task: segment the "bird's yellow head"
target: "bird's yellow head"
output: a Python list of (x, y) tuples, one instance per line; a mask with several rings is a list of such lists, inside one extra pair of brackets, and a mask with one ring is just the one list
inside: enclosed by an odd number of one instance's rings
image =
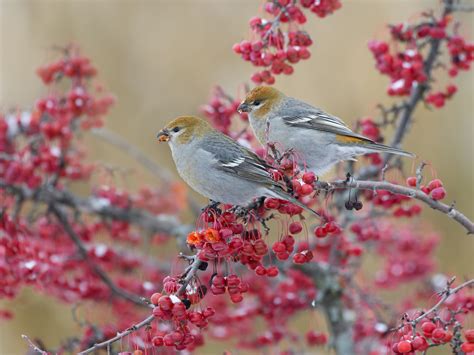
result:
[(239, 104), (238, 111), (243, 112), (253, 113), (253, 116), (263, 118), (285, 95), (273, 87), (265, 86), (258, 86), (250, 91), (240, 105)]
[(198, 117), (192, 116), (180, 116), (171, 121), (158, 133), (157, 137), (160, 142), (168, 142), (180, 144), (185, 144), (189, 142), (192, 138), (202, 136), (212, 129), (208, 122)]

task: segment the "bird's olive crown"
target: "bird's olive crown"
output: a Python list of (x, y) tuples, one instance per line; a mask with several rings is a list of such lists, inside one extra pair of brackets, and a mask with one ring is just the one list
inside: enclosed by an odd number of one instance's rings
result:
[(192, 137), (202, 136), (210, 128), (208, 122), (198, 117), (192, 116), (182, 116), (178, 117), (167, 124), (163, 129), (163, 131), (167, 132), (170, 136), (177, 135), (176, 142), (181, 144), (189, 142)]
[(272, 87), (264, 86), (260, 86), (251, 90), (247, 95), (244, 101), (247, 105), (253, 105), (257, 106), (267, 101), (277, 100), (278, 98), (282, 96), (282, 93), (276, 89)]

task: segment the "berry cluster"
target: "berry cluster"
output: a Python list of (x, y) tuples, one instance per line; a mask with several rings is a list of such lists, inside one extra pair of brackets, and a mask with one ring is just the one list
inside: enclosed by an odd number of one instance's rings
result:
[[(446, 195), (446, 191), (441, 180), (439, 179), (432, 179), (426, 186), (424, 185), (420, 185), (419, 189), (425, 193), (425, 194), (430, 195), (435, 200), (440, 200), (444, 199)], [(413, 187), (417, 187), (418, 182), (416, 177), (412, 176), (408, 177), (406, 182), (408, 186)]]
[[(403, 23), (390, 26), (390, 31), (394, 52), (391, 52), (389, 43), (384, 41), (369, 41), (369, 47), (376, 60), (376, 67), (381, 73), (390, 77), (391, 83), (387, 91), (390, 96), (406, 96), (410, 94), (412, 89), (420, 85), (432, 85), (427, 80), (426, 66), (432, 67), (436, 64), (447, 69), (448, 65), (433, 61), (423, 49), (427, 43), (431, 43), (433, 50), (437, 50), (439, 41), (447, 48), (451, 58), (451, 62), (448, 71), (449, 76), (453, 77), (457, 75), (460, 70), (470, 70), (470, 64), (474, 59), (474, 44), (466, 42), (464, 38), (456, 34), (456, 24), (451, 26), (452, 18), (449, 14), (437, 21), (427, 15), (428, 20), (420, 23)], [(425, 102), (437, 108), (443, 107), (446, 99), (451, 98), (457, 90), (455, 85), (451, 84), (446, 87), (446, 91), (431, 92), (425, 97)]]
[(369, 41), (369, 48), (373, 54), (376, 60), (376, 68), (383, 74), (389, 76), (391, 80), (391, 84), (386, 92), (392, 96), (405, 96), (411, 93), (412, 87), (424, 83), (427, 79), (424, 69), (423, 58), (416, 48), (409, 48), (403, 51), (398, 52), (395, 54), (390, 54), (389, 50), (389, 46), (386, 42), (380, 41)]
[(456, 35), (449, 38), (447, 45), (451, 58), (451, 67), (449, 71), (450, 76), (456, 76), (460, 70), (466, 71), (470, 69), (471, 62), (474, 61), (474, 43), (467, 43), (465, 39), (458, 35)]
[[(238, 137), (233, 133), (235, 133), (231, 128), (234, 117), (240, 117), (240, 120), (247, 121), (248, 119), (247, 113), (242, 112), (242, 113), (237, 112), (237, 109), (241, 101), (239, 97), (234, 98), (223, 90), (221, 86), (216, 86), (211, 93), (211, 98), (209, 102), (201, 107), (200, 110), (204, 115), (213, 125), (217, 129), (222, 132), (235, 138), (251, 139), (249, 135)], [(243, 93), (245, 94), (247, 90)]]
[(446, 87), (445, 92), (433, 92), (426, 96), (426, 103), (435, 106), (436, 108), (440, 108), (444, 106), (446, 100), (451, 98), (456, 92), (457, 91), (457, 87), (456, 86), (451, 84)]
[(460, 342), (461, 334), (459, 326), (455, 326), (456, 320), (456, 316), (453, 314), (451, 318), (446, 320), (431, 318), (424, 318), (414, 327), (412, 323), (407, 323), (400, 328), (397, 332), (399, 340), (393, 343), (391, 347), (394, 354), (421, 353), (432, 347), (450, 343), (453, 348), (460, 350), (465, 353), (470, 353), (474, 351), (474, 329), (468, 329), (464, 331), (465, 342)]
[[(341, 7), (340, 0), (302, 0), (298, 2), (293, 0), (269, 0), (265, 3), (264, 10), (272, 17), (268, 19), (254, 16), (249, 22), (250, 27), (257, 39), (252, 41), (244, 40), (234, 45), (233, 50), (245, 60), (251, 62), (254, 66), (267, 68), (253, 74), (251, 78), (254, 83), (259, 84), (264, 83), (270, 85), (274, 84), (276, 75), (282, 74), (291, 75), (294, 70), (293, 65), (310, 57), (309, 47), (313, 42), (308, 33), (298, 28), (308, 20), (302, 10), (306, 8), (320, 17), (325, 17)], [(288, 31), (281, 30), (282, 24), (287, 24)]]
[(214, 315), (215, 311), (209, 307), (201, 311), (189, 311), (190, 302), (187, 300), (182, 300), (173, 294), (168, 295), (164, 295), (160, 293), (154, 293), (150, 299), (151, 303), (155, 306), (153, 309), (153, 315), (158, 319), (168, 322), (168, 328), (153, 330), (149, 336), (152, 336), (151, 341), (152, 345), (156, 347), (166, 346), (167, 347), (173, 347), (177, 350), (183, 350), (185, 349), (192, 350), (197, 346), (203, 344), (202, 337), (198, 333), (191, 330), (190, 325), (200, 328), (205, 328), (210, 318)]

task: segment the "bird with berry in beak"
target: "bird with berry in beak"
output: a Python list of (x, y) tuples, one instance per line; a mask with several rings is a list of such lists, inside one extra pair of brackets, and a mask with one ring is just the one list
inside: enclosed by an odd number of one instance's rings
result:
[(341, 161), (355, 160), (356, 156), (373, 153), (384, 153), (395, 154), (403, 156), (414, 157), (413, 154), (400, 149), (381, 144), (354, 132), (339, 118), (300, 100), (287, 96), (275, 88), (266, 86), (259, 86), (250, 91), (238, 108), (239, 112), (248, 112), (250, 124), (258, 140), (264, 146), (272, 142), (282, 152), (291, 150), (298, 159), (298, 163), (301, 169), (306, 169), (320, 175), (328, 171), (332, 166)]
[(273, 180), (271, 172), (272, 167), (250, 150), (242, 146), (224, 134), (212, 128), (208, 122), (200, 118), (192, 116), (181, 116), (168, 123), (157, 135), (159, 141), (168, 142), (178, 173), (187, 184), (200, 194), (215, 202), (245, 207), (259, 197), (272, 197), (282, 199), (297, 205), (315, 215), (320, 216), (311, 209), (285, 191), (283, 184)]

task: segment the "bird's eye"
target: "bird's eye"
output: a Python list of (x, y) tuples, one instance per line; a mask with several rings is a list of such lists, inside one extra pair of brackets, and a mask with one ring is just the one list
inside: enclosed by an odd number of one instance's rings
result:
[(171, 130), (174, 132), (179, 132), (180, 130), (180, 128), (179, 127), (175, 127)]
[(253, 105), (257, 106), (261, 104), (261, 100), (255, 100), (253, 103)]

